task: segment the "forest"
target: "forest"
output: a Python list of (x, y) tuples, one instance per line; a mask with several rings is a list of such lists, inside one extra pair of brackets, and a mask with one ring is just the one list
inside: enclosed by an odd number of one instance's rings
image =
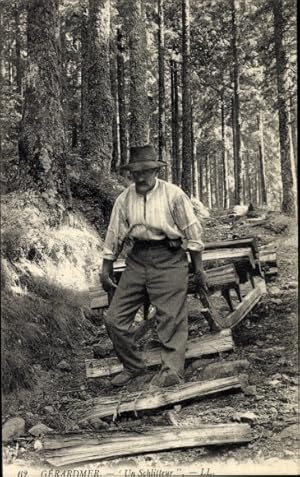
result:
[[(293, 426), (295, 415), (296, 306), (297, 140), (297, 3), (293, 0), (0, 0), (0, 109), (1, 207), (2, 387), (5, 399), (3, 421), (22, 418), (20, 436), (30, 427), (43, 423), (51, 430), (69, 432), (78, 430), (65, 408), (73, 400), (87, 400), (110, 385), (103, 377), (88, 383), (84, 375), (84, 360), (90, 358), (94, 345), (104, 340), (103, 317), (90, 307), (89, 289), (99, 283), (104, 238), (115, 199), (132, 180), (122, 167), (128, 163), (130, 147), (153, 144), (159, 159), (168, 163), (158, 176), (181, 187), (191, 199), (196, 213), (203, 223), (205, 240), (224, 240), (254, 236), (263, 247), (271, 243), (279, 258), (279, 275), (271, 285), (274, 291), (254, 308), (254, 324), (238, 325), (236, 339), (243, 359), (243, 346), (249, 346), (249, 361), (256, 354), (264, 335), (272, 337), (269, 368), (256, 371), (263, 390), (248, 398), (250, 407), (258, 395), (265, 396), (264, 418), (271, 423), (271, 407), (287, 406), (282, 424)], [(262, 450), (255, 445), (245, 456), (295, 458), (294, 436), (289, 447), (269, 443), (268, 424), (260, 423)], [(16, 444), (10, 435), (5, 453), (6, 463), (12, 463), (28, 454), (28, 463), (36, 462), (37, 449), (29, 439)], [(268, 390), (263, 388), (266, 377), (285, 382), (284, 401), (270, 404)], [(257, 225), (243, 222), (235, 226), (229, 217), (250, 204), (261, 221)], [(285, 335), (286, 361), (281, 363), (275, 348), (281, 334)], [(226, 449), (217, 454), (221, 462), (230, 455), (243, 460), (243, 455), (227, 453)], [(187, 450), (182, 463), (201, 455)], [(179, 451), (172, 451), (171, 456), (179, 466)], [(255, 326), (263, 316), (266, 324)], [(226, 405), (235, 407), (229, 397)], [(286, 309), (289, 317), (283, 324)]]
[(69, 177), (76, 165), (101, 177), (118, 176), (119, 166), (127, 162), (129, 146), (151, 142), (156, 146), (160, 158), (164, 157), (169, 165), (165, 178), (181, 186), (188, 195), (198, 198), (208, 207), (227, 208), (233, 205), (252, 202), (259, 205), (267, 205), (291, 215), (295, 211), (297, 138), (296, 83), (296, 17), (294, 1), (203, 1), (199, 2), (163, 1), (102, 1), (24, 2), (6, 2), (2, 0), (1, 23), (1, 134), (2, 184), (8, 192), (25, 183), (41, 192), (57, 194), (67, 207), (71, 205), (72, 187)]

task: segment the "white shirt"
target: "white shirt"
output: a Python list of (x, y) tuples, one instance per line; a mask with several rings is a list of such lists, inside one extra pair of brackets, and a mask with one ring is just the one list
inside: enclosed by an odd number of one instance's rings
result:
[(181, 238), (187, 241), (187, 249), (194, 251), (200, 251), (205, 248), (201, 239), (202, 231), (202, 227), (194, 213), (192, 204), (187, 195), (177, 186), (163, 180), (156, 178), (155, 186), (145, 195), (138, 194), (133, 183), (119, 195), (115, 202), (112, 212), (104, 244), (104, 259), (116, 260), (122, 248), (125, 238), (145, 240), (161, 240), (165, 238), (174, 239)]

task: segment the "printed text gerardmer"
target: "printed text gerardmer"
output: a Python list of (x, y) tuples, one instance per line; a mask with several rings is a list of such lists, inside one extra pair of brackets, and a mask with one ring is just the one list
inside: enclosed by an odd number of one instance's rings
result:
[[(62, 470), (56, 469), (49, 469), (41, 471), (41, 477), (104, 477), (100, 469), (79, 470), (75, 469)], [(152, 469), (150, 470), (146, 470), (132, 471), (127, 468), (124, 472), (124, 477), (172, 477), (175, 473), (172, 471), (156, 470)]]

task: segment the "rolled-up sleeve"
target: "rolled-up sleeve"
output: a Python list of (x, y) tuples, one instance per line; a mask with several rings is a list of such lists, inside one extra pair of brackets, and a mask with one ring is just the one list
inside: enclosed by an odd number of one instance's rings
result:
[(116, 200), (112, 210), (110, 221), (106, 235), (104, 244), (103, 253), (103, 258), (114, 261), (116, 260), (123, 247), (124, 240), (126, 236), (128, 227), (127, 226), (123, 203), (121, 194)]
[(195, 214), (193, 208), (192, 204), (190, 200), (186, 194), (183, 193), (174, 200), (173, 206), (174, 220), (177, 226), (187, 241), (187, 249), (194, 251), (200, 251), (204, 249), (204, 245), (202, 239), (202, 227)]

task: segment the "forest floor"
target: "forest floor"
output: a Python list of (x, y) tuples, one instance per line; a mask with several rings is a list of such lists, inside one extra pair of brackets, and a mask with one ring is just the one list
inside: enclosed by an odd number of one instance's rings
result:
[[(248, 373), (251, 392), (246, 394), (241, 391), (229, 392), (184, 404), (176, 415), (177, 426), (185, 427), (208, 423), (212, 424), (233, 422), (237, 413), (251, 411), (256, 415), (252, 425), (256, 439), (248, 444), (228, 446), (194, 448), (161, 452), (82, 465), (80, 469), (99, 469), (100, 475), (124, 475), (127, 468), (138, 476), (138, 469), (148, 470), (163, 471), (171, 471), (175, 475), (231, 474), (246, 475), (299, 474), (299, 434), (298, 379), (299, 372), (297, 344), (298, 332), (297, 309), (297, 264), (298, 260), (297, 231), (295, 221), (275, 214), (267, 227), (263, 225), (248, 227), (242, 220), (233, 228), (212, 218), (207, 220), (205, 236), (206, 241), (239, 237), (256, 236), (260, 245), (271, 244), (276, 249), (279, 273), (267, 286), (269, 292), (254, 309), (233, 331), (235, 350), (210, 359), (203, 359), (203, 364), (222, 360), (247, 359), (250, 364)], [(4, 405), (5, 417), (19, 416), (24, 418), (27, 427), (41, 422), (57, 432), (80, 431), (79, 425), (68, 417), (68, 406), (77, 401), (86, 401), (96, 396), (113, 395), (121, 392), (111, 387), (109, 378), (86, 379), (84, 359), (93, 357), (93, 346), (96, 342), (109, 348), (109, 341), (101, 318), (94, 317), (97, 328), (96, 337), (82, 342), (64, 357), (71, 365), (71, 371), (55, 369), (44, 370), (37, 364), (35, 371), (38, 377), (38, 384), (30, 391), (20, 391), (7, 397)], [(17, 451), (15, 444), (5, 446), (4, 475), (17, 475), (15, 469), (31, 469), (29, 477), (39, 468), (46, 469), (50, 467), (42, 459), (42, 451), (33, 450), (34, 438), (20, 441)], [(144, 426), (171, 425), (166, 409), (151, 413), (120, 417), (114, 422), (108, 422), (110, 428), (130, 428), (142, 430)], [(208, 333), (206, 321), (200, 318), (196, 301), (191, 299), (189, 305), (190, 335), (194, 337)], [(141, 390), (147, 385), (145, 377), (136, 378), (127, 388), (128, 392)], [(191, 369), (187, 363), (186, 381), (196, 381), (199, 369)]]

